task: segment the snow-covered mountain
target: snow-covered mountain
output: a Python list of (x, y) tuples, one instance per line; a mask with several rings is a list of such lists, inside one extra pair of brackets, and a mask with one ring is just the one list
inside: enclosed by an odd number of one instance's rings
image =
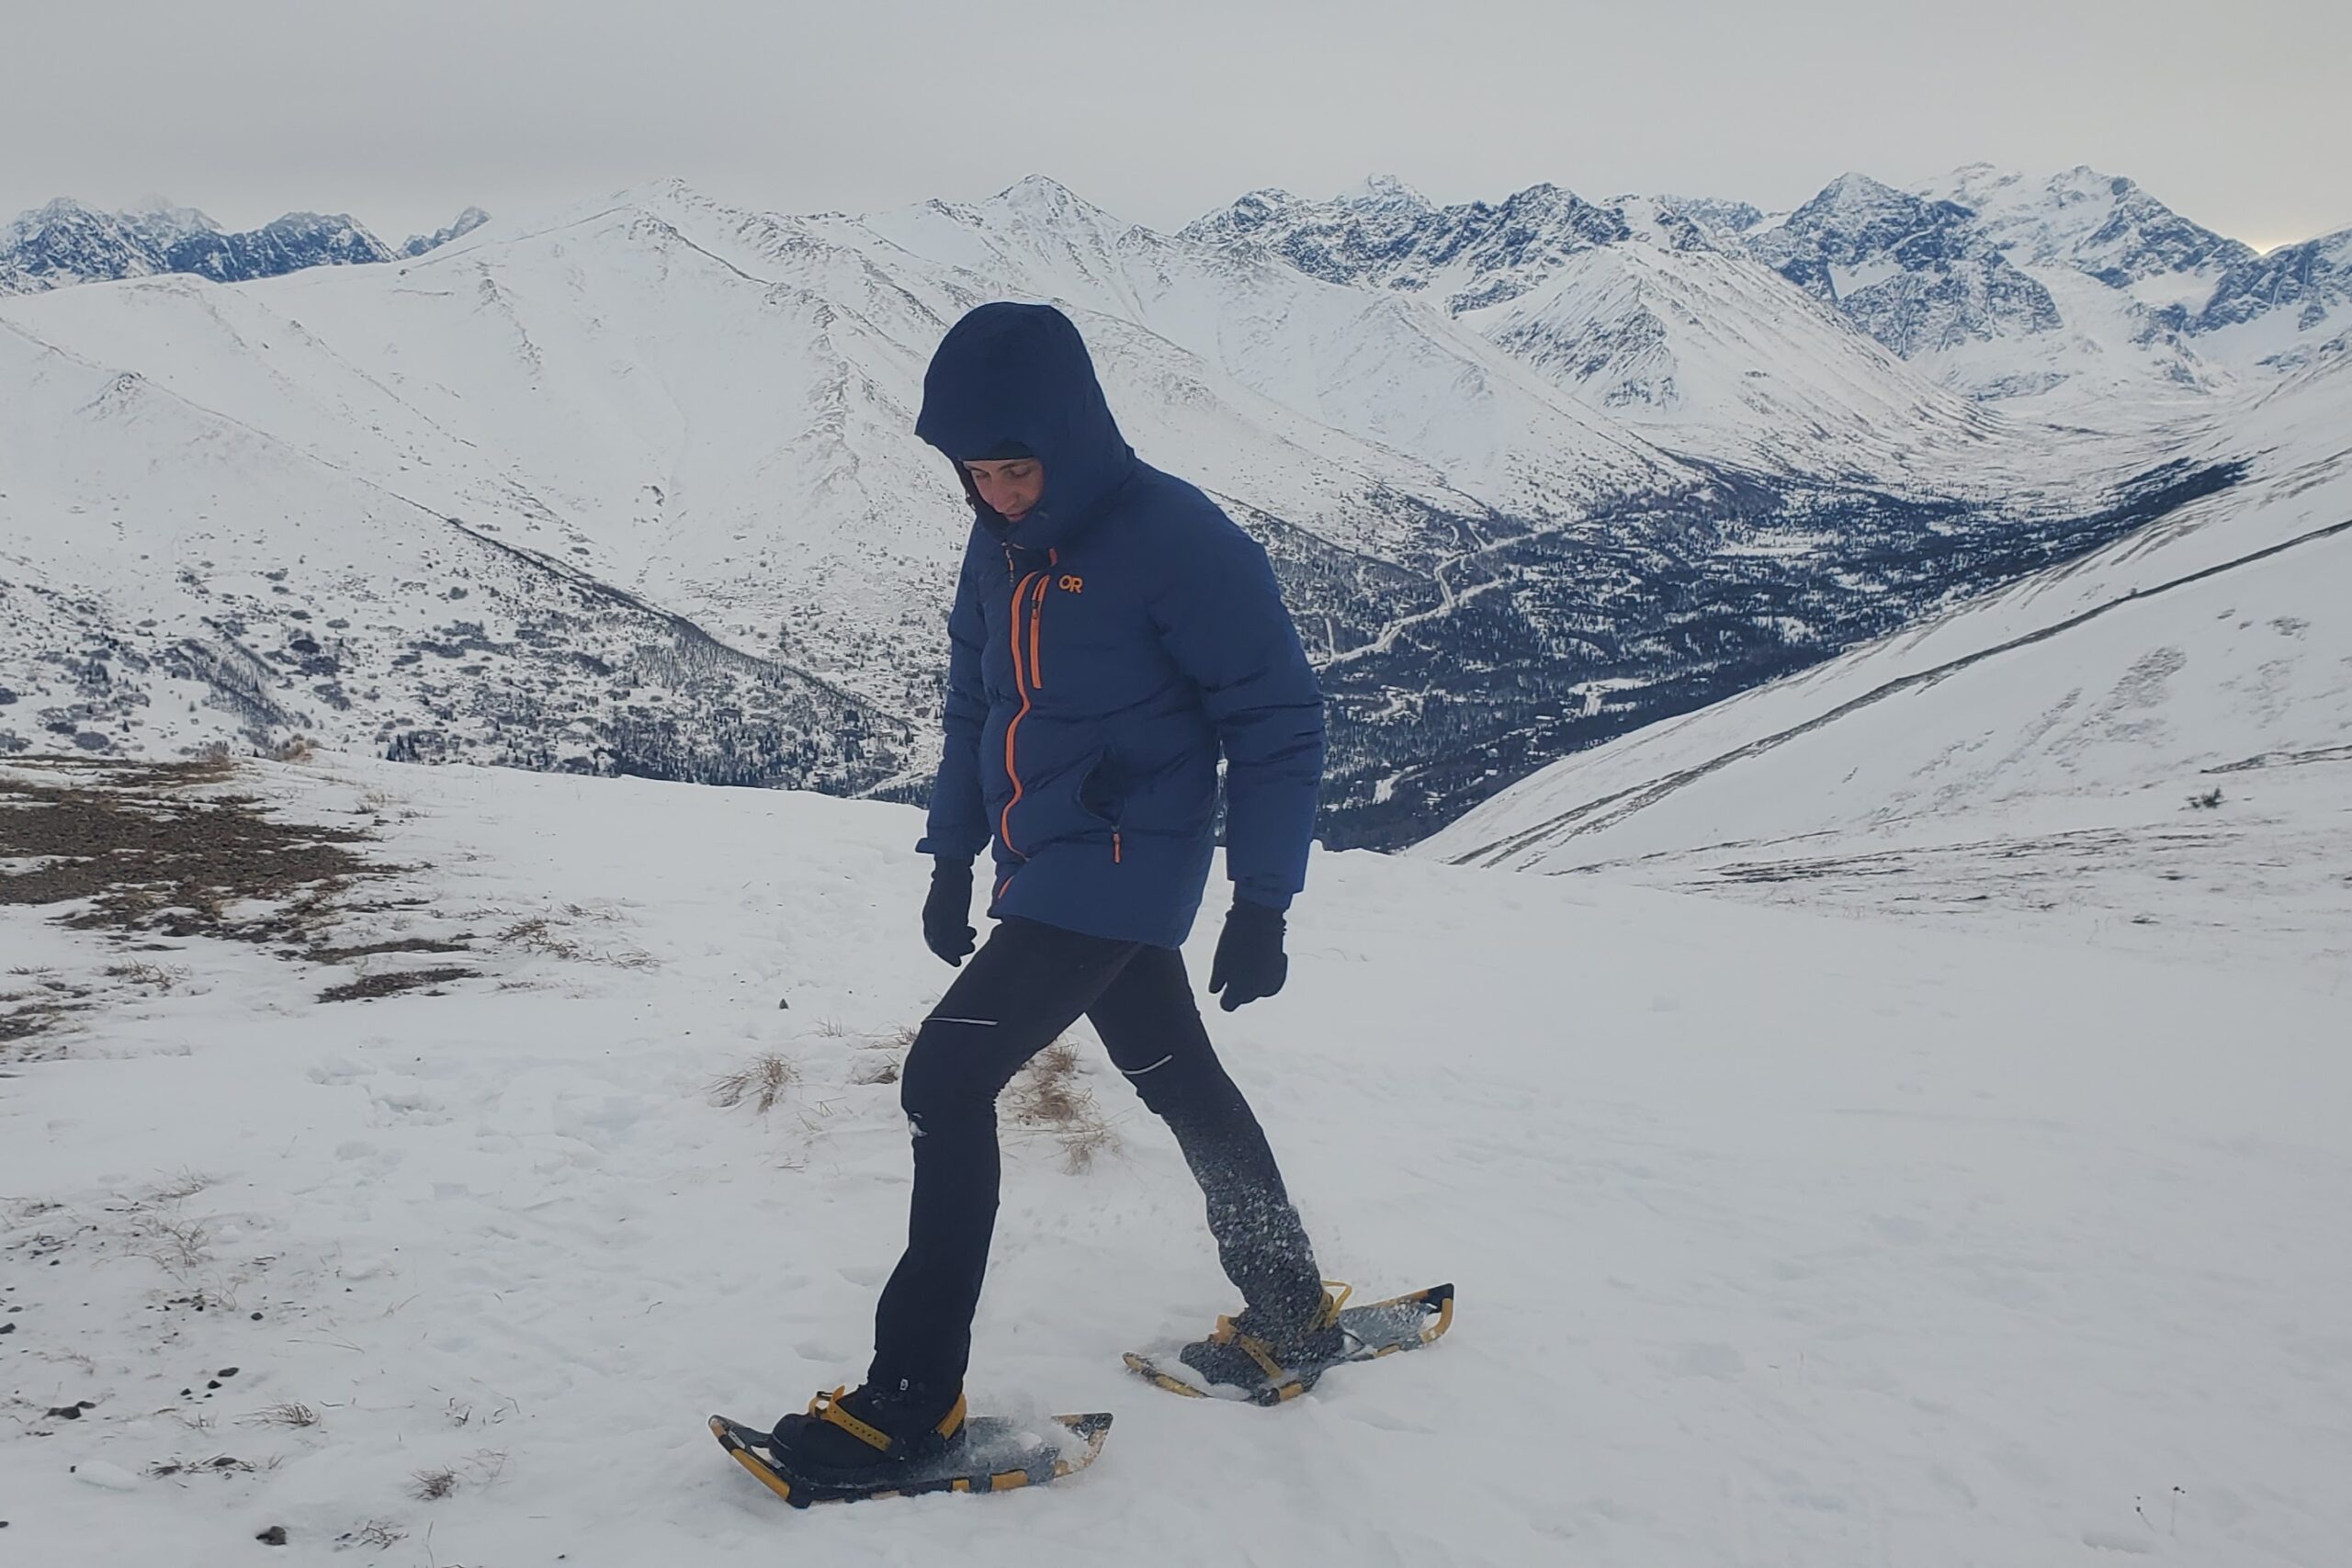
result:
[(479, 207), (468, 206), (452, 223), (430, 234), (413, 235), (399, 249), (398, 254), (413, 259), (471, 232), (489, 221), (489, 214)]
[(413, 257), (465, 234), (488, 219), (473, 207), (435, 235), (413, 237), (396, 254), (347, 214), (289, 213), (254, 231), (229, 233), (200, 211), (156, 200), (130, 212), (105, 213), (62, 197), (17, 217), (0, 231), (0, 295), (35, 292), (73, 285), (176, 273), (197, 274), (217, 282), (246, 282), (313, 267), (386, 262), (400, 254)]
[(1747, 248), (1928, 375), (1971, 397), (2086, 417), (2112, 419), (2115, 401), (2225, 394), (2304, 363), (2312, 348), (2352, 326), (2352, 312), (2335, 313), (2351, 293), (2343, 235), (2261, 255), (2185, 218), (2129, 180), (2079, 166), (2041, 179), (1977, 164), (1905, 191), (1849, 173), (1786, 217), (1752, 225), (1739, 236)]
[(1935, 488), (1977, 464), (2003, 433), (1987, 412), (1929, 384), (1838, 314), (1832, 300), (1811, 301), (1751, 255), (1723, 226), (1753, 211), (1717, 202), (1691, 202), (1704, 222), (1663, 201), (1626, 197), (1598, 205), (1554, 186), (1536, 186), (1497, 205), (1476, 202), (1438, 209), (1399, 181), (1375, 178), (1363, 190), (1323, 202), (1261, 190), (1188, 226), (1186, 236), (1228, 247), (1252, 247), (1315, 276), (1427, 299), (1569, 393), (1675, 448), (1726, 462), (1807, 477)]
[[(2331, 235), (2264, 256), (2178, 214), (2130, 180), (2080, 166), (2041, 178), (1976, 164), (1906, 190), (1849, 172), (1790, 213), (1769, 217), (1748, 204), (1717, 198), (1622, 196), (1596, 203), (1545, 184), (1501, 200), (1438, 207), (1392, 177), (1324, 202), (1262, 189), (1194, 222), (1186, 233), (1224, 244), (1253, 244), (1315, 276), (1429, 297), (1584, 398), (1641, 422), (1678, 423), (1727, 458), (1806, 473), (1834, 446), (1883, 476), (1965, 459), (1976, 405), (2005, 405), (2020, 415), (2122, 429), (2290, 370), (2352, 324), (2346, 235)], [(1803, 313), (1755, 270), (1759, 264), (1820, 308)], [(1870, 343), (1841, 342), (1840, 323)]]
[[(910, 435), (923, 364), (948, 321), (989, 298), (1053, 299), (1078, 317), (1143, 455), (1204, 483), (1268, 545), (1323, 671), (1336, 727), (1327, 829), (1336, 842), (1403, 843), (1549, 759), (1788, 671), (1975, 591), (2105, 542), (2232, 479), (2244, 453), (2204, 430), (2228, 400), (2100, 436), (1995, 412), (1935, 387), (1841, 316), (1728, 241), (1736, 208), (1542, 195), (1501, 215), (1442, 211), (1388, 184), (1335, 204), (1326, 277), (1253, 231), (1155, 234), (1039, 178), (977, 205), (937, 202), (867, 216), (752, 213), (668, 182), (529, 221), (481, 224), (421, 256), (223, 287), (192, 275), (147, 276), (0, 303), (12, 418), (0, 431), (1, 592), (15, 632), (0, 642), (0, 742), (167, 751), (224, 738), (269, 745), (298, 729), (349, 749), (899, 793), (921, 789), (941, 657), (940, 601), (966, 521), (951, 479)], [(1401, 249), (1377, 265), (1345, 223), (1396, 226)], [(582, 593), (628, 606), (581, 633)]]
[[(1955, 918), (2004, 910), (2097, 922), (2136, 909), (2133, 942), (2177, 952), (2217, 919), (2252, 921), (2282, 964), (2321, 959), (2352, 975), (2343, 879), (2352, 847), (2352, 626), (2341, 610), (2352, 594), (2352, 346), (2341, 341), (2245, 410), (2224, 439), (2230, 449), (2256, 455), (2249, 479), (2116, 544), (1787, 679), (1556, 763), (1497, 796), (1429, 840), (1420, 852), (1458, 863), (1555, 873), (1601, 867), (1666, 884), (1870, 904), (1886, 877), (1905, 880), (1912, 911)], [(2219, 892), (2243, 894), (2221, 918), (2211, 908)]]
[(2270, 369), (2293, 370), (2313, 363), (2325, 347), (2352, 331), (2352, 228), (2238, 262), (2222, 276), (2208, 301), (2191, 316), (2186, 305), (2176, 307), (2176, 318), (2199, 341)]
[(1931, 200), (1851, 173), (1833, 183), (1779, 223), (1748, 236), (1748, 248), (1786, 277), (1841, 311), (1871, 337), (1906, 359), (1989, 339), (2028, 337), (2059, 331), (2064, 320), (2045, 287), (2018, 269), (1976, 227), (1973, 212), (1953, 201)]

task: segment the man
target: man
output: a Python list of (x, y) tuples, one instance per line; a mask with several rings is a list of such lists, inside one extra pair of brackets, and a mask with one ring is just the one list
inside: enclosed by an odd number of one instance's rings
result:
[(1259, 1123), (1210, 1047), (1180, 954), (1213, 862), (1220, 750), (1226, 761), (1227, 869), (1235, 886), (1209, 981), (1227, 1011), (1280, 990), (1286, 976), (1283, 910), (1304, 884), (1324, 750), (1320, 694), (1263, 551), (1196, 488), (1139, 462), (1118, 431), (1076, 326), (1049, 307), (987, 304), (952, 328), (929, 366), (917, 434), (953, 462), (976, 514), (953, 605), (944, 751), (921, 852), (936, 858), (922, 928), (931, 951), (959, 966), (976, 941), (969, 920), (974, 857), (992, 844), (989, 912), (1001, 923), (922, 1026), (900, 1080), (916, 1166), (907, 1248), (877, 1307), (875, 1354), (864, 1386), (776, 1424), (778, 1454), (810, 1479), (861, 1480), (940, 1450), (960, 1432), (970, 1334), (999, 1200), (995, 1097), (1022, 1066), (1084, 1014), (1147, 1105), (1168, 1122), (1203, 1191), (1222, 1261), (1247, 1307), (1182, 1355), (1205, 1380), (1248, 1385), (1338, 1349), (1337, 1314)]

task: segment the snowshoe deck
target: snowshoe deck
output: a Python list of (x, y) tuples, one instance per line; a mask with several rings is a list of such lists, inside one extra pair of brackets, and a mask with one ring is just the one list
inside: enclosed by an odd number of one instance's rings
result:
[(1448, 1283), (1372, 1303), (1342, 1309), (1338, 1319), (1347, 1348), (1329, 1359), (1291, 1369), (1285, 1376), (1248, 1387), (1206, 1384), (1179, 1359), (1181, 1344), (1125, 1354), (1125, 1366), (1161, 1389), (1188, 1397), (1217, 1397), (1269, 1405), (1281, 1404), (1306, 1393), (1333, 1366), (1378, 1359), (1433, 1343), (1450, 1329), (1453, 1313), (1454, 1287)]
[(934, 1459), (899, 1467), (866, 1484), (821, 1483), (796, 1475), (772, 1450), (770, 1433), (717, 1415), (707, 1424), (719, 1443), (755, 1478), (792, 1506), (944, 1492), (1001, 1491), (1057, 1481), (1088, 1467), (1100, 1453), (1114, 1418), (1107, 1413), (1091, 1413), (1025, 1422), (987, 1416), (969, 1418), (960, 1438)]

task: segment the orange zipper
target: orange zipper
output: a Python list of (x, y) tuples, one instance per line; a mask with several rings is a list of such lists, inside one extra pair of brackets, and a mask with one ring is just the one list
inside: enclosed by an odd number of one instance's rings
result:
[[(1016, 767), (1015, 742), (1020, 723), (1031, 711), (1033, 692), (1043, 688), (1040, 657), (1043, 602), (1052, 581), (1050, 567), (1058, 563), (1057, 550), (1047, 550), (1049, 570), (1023, 575), (1014, 586), (1011, 600), (1012, 614), (1009, 640), (1021, 706), (1007, 726), (1005, 743), (1006, 770), (1012, 784), (1012, 793), (1000, 815), (1000, 836), (1007, 850), (1025, 861), (1026, 856), (1012, 845), (1010, 835), (1010, 814), (1026, 792)], [(1024, 599), (1028, 622), (1028, 660), (1024, 671), (1022, 648)], [(1009, 547), (1006, 553), (1009, 570), (1013, 562)]]
[(1013, 790), (1000, 814), (999, 835), (1007, 851), (1026, 859), (1012, 841), (1010, 832), (1010, 813), (1024, 795), (1024, 786), (1016, 768), (1015, 745), (1018, 728), (1031, 709), (1031, 682), (1022, 662), (1022, 606), (1031, 582), (1038, 574), (1023, 577), (1013, 590), (1011, 604), (1013, 613), (1010, 628), (1010, 647), (1021, 706), (1007, 726), (1005, 739), (1005, 764)]

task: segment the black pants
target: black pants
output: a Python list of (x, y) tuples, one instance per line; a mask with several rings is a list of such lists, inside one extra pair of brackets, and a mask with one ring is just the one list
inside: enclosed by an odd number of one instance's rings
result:
[(1310, 1246), (1256, 1117), (1215, 1055), (1178, 952), (1112, 941), (1015, 919), (1000, 925), (922, 1024), (903, 1070), (900, 1097), (913, 1134), (914, 1179), (907, 1249), (880, 1297), (869, 1382), (954, 1385), (963, 1378), (999, 1201), (996, 1098), (1018, 1070), (1083, 1013), (1148, 1108), (1167, 1121), (1207, 1200), (1207, 1216), (1225, 1269), (1249, 1305), (1279, 1323), (1303, 1319), (1320, 1304), (1322, 1289)]

